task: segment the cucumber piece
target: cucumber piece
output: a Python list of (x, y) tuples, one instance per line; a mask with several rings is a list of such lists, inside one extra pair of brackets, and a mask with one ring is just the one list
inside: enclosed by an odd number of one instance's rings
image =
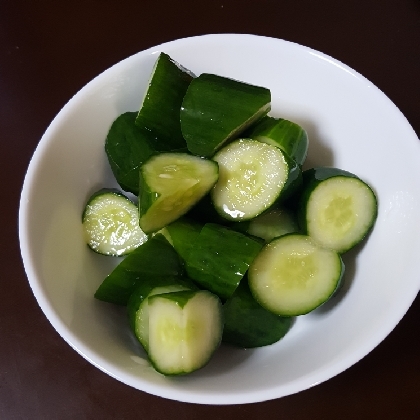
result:
[(186, 259), (185, 267), (188, 276), (200, 286), (214, 293), (223, 299), (227, 299), (233, 294), (249, 267), (251, 263), (261, 249), (263, 244), (257, 240), (241, 233), (216, 224), (209, 223), (204, 226), (195, 240)]
[(249, 221), (241, 222), (237, 222), (232, 226), (235, 230), (242, 231), (254, 236), (264, 239), (266, 243), (270, 242), (273, 239), (289, 233), (299, 232), (299, 227), (297, 217), (288, 209), (284, 207), (275, 207)]
[(126, 305), (130, 296), (136, 288), (137, 285), (146, 278), (177, 277), (181, 276), (184, 271), (178, 255), (174, 249), (162, 235), (158, 234), (126, 256), (103, 281), (95, 293), (94, 297), (103, 301), (120, 305)]
[(200, 156), (211, 157), (225, 142), (237, 136), (252, 124), (268, 113), (271, 107), (271, 93), (268, 89), (212, 74), (203, 73), (192, 81), (188, 88), (183, 101), (180, 114), (181, 127), (183, 135), (186, 140), (189, 152)]
[(239, 347), (248, 348), (259, 347), (273, 344), (281, 339), (289, 330), (293, 321), (293, 317), (284, 317), (276, 315), (260, 306), (253, 297), (249, 289), (249, 285), (245, 277), (235, 291), (231, 298), (229, 298), (223, 306), (223, 313), (225, 322), (222, 341)]
[(148, 350), (149, 332), (148, 297), (159, 294), (174, 292), (184, 290), (197, 290), (197, 288), (189, 279), (180, 277), (165, 276), (160, 278), (146, 278), (142, 280), (130, 296), (127, 305), (127, 310), (130, 327), (138, 340), (146, 351)]
[(179, 255), (184, 262), (187, 259), (190, 251), (194, 244), (203, 226), (203, 224), (196, 222), (186, 218), (187, 217), (183, 217), (168, 225), (164, 228), (165, 232), (165, 236), (172, 245)]
[(117, 190), (113, 189), (101, 189), (93, 194), (88, 200), (82, 215), (82, 221), (85, 240), (89, 247), (97, 253), (112, 256), (120, 256), (128, 254), (148, 240), (146, 235), (139, 226), (139, 218), (137, 205), (132, 202), (129, 198)]
[(141, 163), (148, 159), (155, 151), (150, 138), (150, 134), (135, 125), (136, 112), (127, 112), (122, 114), (112, 123), (105, 142), (105, 151), (113, 173), (118, 183), (123, 190), (131, 192), (137, 195), (139, 187), (139, 170)]
[(279, 118), (275, 118), (270, 116), (266, 116), (254, 126), (252, 128), (247, 134), (248, 137), (280, 148), (292, 159), (302, 166), (306, 158), (308, 149), (308, 138), (307, 133), (302, 127), (295, 123), (285, 119)]
[(191, 81), (195, 77), (193, 73), (183, 67), (162, 51), (156, 61), (148, 85), (148, 87), (140, 107), (136, 120), (136, 124), (150, 132), (153, 137), (159, 141), (171, 146), (172, 150), (178, 149), (186, 147), (186, 142), (182, 135), (180, 123), (180, 110), (184, 96)]
[(219, 178), (211, 193), (214, 205), (219, 214), (228, 220), (237, 221), (249, 220), (257, 216), (269, 208), (275, 203), (286, 198), (297, 188), (301, 181), (301, 168), (279, 148), (251, 139), (240, 139), (231, 143), (219, 151), (213, 158), (219, 165)]
[(199, 291), (184, 291), (155, 295), (148, 298), (149, 322), (149, 340), (148, 353), (150, 361), (156, 370), (165, 375), (180, 375), (192, 372), (206, 365), (215, 351), (220, 345), (223, 329), (222, 307), (219, 298), (206, 290)]
[(218, 179), (218, 165), (213, 161), (182, 153), (163, 153), (152, 157), (141, 166), (140, 173), (140, 226), (144, 232), (151, 233), (159, 230), (182, 216), (210, 190)]
[(298, 212), (299, 223), (303, 231), (309, 235), (322, 246), (333, 249), (340, 253), (344, 253), (362, 241), (372, 228), (377, 218), (378, 208), (377, 198), (369, 185), (352, 173), (335, 168), (320, 167), (304, 171), (304, 180)]
[(277, 315), (288, 316), (302, 315), (310, 312), (328, 300), (339, 287), (344, 271), (344, 264), (339, 254), (333, 250), (322, 248), (310, 236), (298, 234), (289, 234), (273, 240), (273, 241), (266, 245), (252, 263), (248, 274), (251, 293), (260, 305)]

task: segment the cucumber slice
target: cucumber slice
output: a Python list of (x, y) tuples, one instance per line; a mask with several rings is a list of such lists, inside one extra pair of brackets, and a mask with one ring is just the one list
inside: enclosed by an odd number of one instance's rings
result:
[(229, 220), (240, 221), (252, 219), (271, 207), (276, 202), (286, 198), (300, 183), (301, 170), (297, 164), (285, 155), (281, 149), (252, 139), (240, 139), (231, 143), (219, 151), (213, 158), (219, 165), (219, 179), (211, 193), (214, 205), (219, 214)]
[(156, 370), (165, 375), (179, 375), (186, 374), (201, 368), (207, 364), (214, 352), (220, 344), (223, 330), (222, 309), (220, 300), (214, 295), (207, 291), (185, 291), (155, 295), (148, 298), (149, 312), (149, 340), (148, 353), (150, 361)]
[(183, 101), (180, 114), (182, 132), (190, 152), (196, 155), (210, 157), (227, 141), (237, 136), (252, 124), (268, 113), (271, 107), (271, 94), (269, 90), (263, 87), (255, 86), (216, 75), (204, 73), (194, 79), (189, 86)]
[(185, 278), (177, 277), (171, 277), (168, 276), (160, 278), (144, 278), (130, 296), (127, 305), (127, 310), (130, 326), (136, 337), (146, 351), (148, 352), (149, 332), (148, 297), (158, 294), (168, 293), (185, 290), (197, 290), (197, 288), (192, 282)]
[(299, 232), (299, 226), (296, 216), (290, 210), (283, 207), (275, 207), (249, 221), (241, 222), (237, 222), (233, 224), (232, 228), (239, 231), (245, 232), (251, 235), (264, 239), (267, 244), (269, 242), (273, 239), (289, 233)]
[(160, 53), (152, 72), (149, 82), (148, 87), (140, 107), (136, 120), (137, 125), (144, 128), (148, 131), (160, 142), (170, 145), (172, 150), (186, 147), (186, 142), (182, 135), (180, 123), (180, 110), (184, 96), (191, 81), (195, 77), (193, 73), (183, 67), (168, 55), (164, 53)]
[(247, 133), (247, 136), (257, 140), (280, 148), (292, 159), (296, 161), (299, 165), (303, 164), (306, 158), (308, 149), (308, 139), (307, 132), (299, 125), (285, 119), (270, 117), (272, 116), (266, 116), (261, 120)]
[(322, 246), (333, 249), (340, 253), (344, 253), (362, 241), (372, 228), (377, 217), (378, 207), (376, 196), (370, 186), (352, 173), (335, 168), (319, 167), (304, 172), (304, 182), (298, 211), (300, 224), (303, 231), (309, 235)]
[(101, 189), (90, 197), (85, 207), (82, 217), (83, 229), (86, 242), (91, 249), (100, 254), (115, 256), (120, 256), (128, 254), (148, 240), (146, 235), (139, 226), (139, 218), (137, 205), (130, 200), (125, 195), (114, 189)]
[(219, 225), (209, 223), (204, 226), (195, 240), (186, 259), (186, 264), (185, 266), (188, 276), (200, 286), (216, 294), (223, 299), (227, 299), (233, 294), (242, 278), (245, 274), (253, 260), (261, 249), (263, 244), (260, 241)]
[(259, 347), (273, 344), (281, 339), (289, 330), (293, 321), (293, 317), (283, 317), (276, 315), (260, 306), (253, 297), (249, 289), (248, 283), (245, 277), (232, 296), (226, 302), (223, 307), (223, 311), (225, 323), (222, 341), (239, 347), (248, 348)]
[(181, 217), (211, 189), (218, 179), (218, 165), (213, 161), (182, 153), (163, 153), (149, 159), (140, 169), (140, 225), (143, 231), (147, 233), (155, 232)]
[(308, 313), (324, 303), (332, 296), (339, 286), (344, 272), (344, 264), (339, 254), (332, 250), (323, 248), (308, 236), (299, 234), (289, 234), (274, 240), (265, 246), (252, 263), (248, 274), (250, 291), (259, 304), (268, 310), (278, 315), (289, 316), (302, 315)]
[(124, 258), (121, 262), (103, 281), (95, 293), (94, 297), (103, 301), (120, 305), (126, 305), (131, 295), (136, 288), (138, 284), (146, 278), (177, 277), (181, 276), (184, 271), (178, 255), (174, 249), (162, 235), (158, 234), (136, 249)]

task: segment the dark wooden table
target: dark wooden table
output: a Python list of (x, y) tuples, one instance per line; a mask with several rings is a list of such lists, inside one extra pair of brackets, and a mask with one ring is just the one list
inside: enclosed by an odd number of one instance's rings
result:
[(376, 349), (354, 366), (330, 380), (309, 390), (277, 400), (240, 406), (202, 406), (166, 400), (135, 390), (113, 379), (92, 366), (68, 346), (53, 329), (39, 308), (28, 285), (20, 257), (17, 230), (18, 202), (25, 172), (31, 156), (48, 124), (72, 95), (95, 76), (121, 59), (154, 45), (178, 38), (209, 33), (253, 33), (297, 42), (328, 54), (352, 67), (376, 84), (403, 112), (416, 132), (420, 136), (420, 0), (346, 0), (247, 0), (191, 1), (74, 0), (70, 2), (47, 0), (0, 0), (0, 147), (2, 191), (1, 208), (1, 256), (3, 267), (0, 279), (0, 419), (198, 419), (246, 419), (265, 418), (288, 419), (420, 419), (420, 300), (419, 296), (397, 327)]

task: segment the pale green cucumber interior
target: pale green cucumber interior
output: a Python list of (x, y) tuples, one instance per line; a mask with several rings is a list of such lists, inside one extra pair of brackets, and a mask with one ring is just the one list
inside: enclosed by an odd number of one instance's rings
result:
[(83, 224), (85, 239), (89, 246), (98, 253), (117, 256), (127, 254), (139, 246), (147, 240), (147, 236), (141, 229), (139, 225), (139, 216), (137, 206), (126, 198), (116, 194), (109, 193), (100, 195), (91, 201), (86, 207), (83, 219)]
[(273, 146), (253, 140), (245, 139), (235, 141), (219, 151), (213, 158), (219, 165), (219, 179), (212, 191), (213, 202), (218, 211), (227, 218), (237, 221), (250, 219), (260, 214), (274, 203), (280, 194), (288, 178), (289, 168), (281, 150)]
[(149, 232), (153, 232), (167, 225), (184, 214), (209, 191), (216, 181), (218, 177), (218, 169), (214, 162), (197, 157), (188, 155), (172, 154), (161, 154), (144, 166), (143, 171), (143, 177), (149, 188), (152, 193), (157, 193), (158, 197), (155, 202), (151, 205), (145, 214), (141, 215), (140, 224), (144, 231)]
[(165, 286), (159, 287), (154, 288), (142, 302), (136, 314), (135, 333), (138, 339), (146, 351), (148, 350), (149, 336), (149, 312), (148, 297), (156, 295), (184, 290), (188, 290), (187, 286), (177, 285), (173, 285), (169, 286)]
[(179, 374), (191, 372), (205, 365), (220, 342), (221, 332), (221, 323), (219, 302), (215, 296), (203, 291), (195, 294), (182, 308), (174, 301), (161, 296), (155, 296), (149, 305), (149, 355), (157, 370), (165, 374)]
[(249, 282), (252, 293), (259, 303), (267, 309), (279, 315), (298, 315), (307, 313), (325, 302), (334, 292), (341, 278), (342, 272), (342, 265), (340, 257), (336, 252), (319, 247), (309, 236), (292, 234), (274, 240), (264, 247), (252, 264), (249, 271)]
[(307, 202), (306, 213), (307, 233), (323, 246), (343, 252), (362, 240), (372, 225), (377, 213), (377, 204), (375, 196), (370, 188), (362, 181), (357, 178), (338, 176), (326, 180), (320, 183), (311, 194)]

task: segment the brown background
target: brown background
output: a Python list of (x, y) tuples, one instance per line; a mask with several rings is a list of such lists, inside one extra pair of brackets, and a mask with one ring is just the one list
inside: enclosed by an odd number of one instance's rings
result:
[[(0, 165), (2, 186), (1, 211), (0, 340), (0, 419), (210, 419), (253, 418), (304, 419), (420, 419), (420, 301), (418, 297), (405, 317), (385, 341), (355, 366), (327, 382), (298, 394), (272, 401), (241, 406), (202, 406), (166, 400), (137, 391), (109, 377), (88, 363), (65, 343), (51, 326), (39, 308), (29, 288), (20, 258), (17, 231), (18, 201), (25, 171), (35, 147), (50, 122), (70, 97), (95, 76), (121, 59), (154, 45), (178, 38), (209, 33), (252, 33), (290, 40), (319, 50), (349, 65), (377, 85), (403, 112), (419, 136), (420, 132), (420, 0), (236, 0), (194, 1), (88, 0), (58, 1), (0, 0)], [(404, 138), (395, 138), (395, 144), (383, 147), (397, 147)]]

